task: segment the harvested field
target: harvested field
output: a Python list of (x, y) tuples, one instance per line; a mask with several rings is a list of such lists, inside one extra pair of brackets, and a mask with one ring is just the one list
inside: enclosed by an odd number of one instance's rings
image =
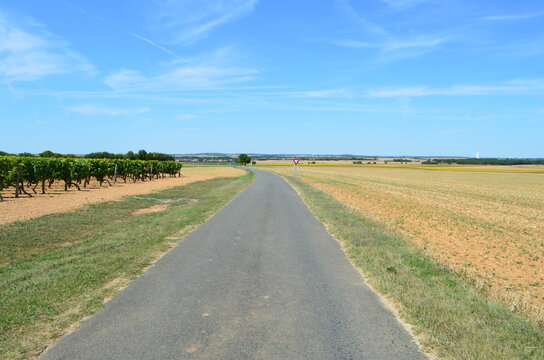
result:
[[(351, 162), (343, 160), (343, 161), (326, 161), (311, 163), (299, 162), (300, 167), (344, 167), (365, 168), (369, 167), (374, 168), (388, 168), (417, 169), (424, 170), (447, 171), (490, 172), (534, 173), (544, 173), (544, 165), (459, 165), (455, 164), (447, 165), (429, 165), (414, 163), (392, 163), (386, 164), (377, 162), (376, 164), (354, 164)], [(292, 167), (294, 163), (290, 163), (283, 161), (264, 161), (259, 162), (258, 166), (283, 166)]]
[[(364, 167), (360, 168), (344, 167), (300, 167), (298, 178), (332, 195), (336, 198), (393, 229), (400, 231), (414, 245), (444, 264), (466, 274), (490, 296), (504, 301), (514, 309), (528, 314), (536, 320), (544, 321), (544, 293), (544, 178), (543, 174), (488, 172), (429, 171), (414, 169), (382, 168)], [(282, 167), (266, 167), (266, 169), (280, 173), (293, 174), (292, 168)]]
[(0, 203), (0, 225), (22, 220), (26, 220), (49, 214), (76, 210), (87, 204), (91, 204), (109, 201), (118, 200), (130, 195), (144, 194), (199, 181), (222, 177), (235, 177), (243, 175), (243, 170), (229, 167), (189, 167), (182, 170), (183, 178), (163, 178), (145, 182), (127, 183), (118, 182), (113, 187), (105, 184), (101, 188), (98, 182), (92, 180), (90, 185), (80, 191), (72, 187), (65, 193), (63, 182), (57, 182), (44, 194), (33, 194), (32, 198), (22, 195), (18, 198), (14, 198), (14, 189), (7, 189), (1, 193), (5, 200)]

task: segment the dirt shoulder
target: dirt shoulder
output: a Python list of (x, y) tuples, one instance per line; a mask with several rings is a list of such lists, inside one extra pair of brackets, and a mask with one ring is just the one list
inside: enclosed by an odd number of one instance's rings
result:
[(127, 181), (126, 185), (120, 182), (113, 186), (106, 184), (100, 187), (98, 182), (92, 182), (87, 188), (80, 191), (74, 188), (66, 192), (63, 189), (63, 183), (59, 182), (49, 189), (46, 194), (33, 194), (32, 198), (23, 195), (19, 198), (14, 198), (12, 188), (2, 192), (4, 199), (0, 204), (0, 226), (17, 221), (26, 220), (49, 214), (73, 211), (89, 204), (119, 200), (127, 196), (149, 193), (173, 187), (180, 186), (199, 181), (220, 177), (233, 177), (242, 175), (244, 170), (226, 167), (189, 167), (182, 170), (183, 177), (158, 179), (152, 181), (132, 183)]

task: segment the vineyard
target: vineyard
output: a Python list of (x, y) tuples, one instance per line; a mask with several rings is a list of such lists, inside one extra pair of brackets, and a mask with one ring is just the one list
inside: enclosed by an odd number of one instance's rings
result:
[[(32, 197), (32, 193), (36, 194), (38, 186), (42, 194), (46, 194), (46, 189), (50, 188), (55, 181), (63, 181), (65, 191), (74, 186), (79, 190), (88, 186), (91, 178), (95, 178), (101, 185), (105, 182), (111, 185), (121, 178), (125, 184), (128, 180), (133, 182), (150, 180), (168, 176), (172, 177), (181, 176), (182, 163), (173, 161), (113, 159), (89, 159), (67, 158), (44, 158), (9, 156), (0, 156), (0, 191), (13, 187), (17, 197), (22, 194)], [(4, 200), (0, 193), (0, 201)]]

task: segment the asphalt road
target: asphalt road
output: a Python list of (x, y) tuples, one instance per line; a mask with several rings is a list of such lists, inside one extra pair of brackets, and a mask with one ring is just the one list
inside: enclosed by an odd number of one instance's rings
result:
[(296, 193), (285, 181), (275, 175), (259, 171), (257, 179), (233, 201), (186, 238), (155, 265), (109, 302), (104, 309), (83, 323), (80, 329), (64, 338), (41, 355), (40, 360), (59, 359), (234, 359), (312, 359), (427, 359), (418, 349), (411, 337), (366, 285), (322, 224), (312, 215)]

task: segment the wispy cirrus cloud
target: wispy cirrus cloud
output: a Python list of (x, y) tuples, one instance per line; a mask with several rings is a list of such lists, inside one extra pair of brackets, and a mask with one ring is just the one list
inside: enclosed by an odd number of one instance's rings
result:
[(256, 79), (260, 72), (253, 68), (243, 66), (245, 59), (241, 58), (238, 51), (232, 47), (224, 47), (208, 53), (199, 55), (189, 58), (181, 58), (167, 63), (161, 64), (156, 72), (152, 74), (145, 74), (135, 69), (121, 69), (108, 75), (103, 82), (109, 87), (119, 92), (138, 91), (212, 90), (222, 87), (244, 83)]
[(221, 67), (201, 65), (202, 66), (188, 66), (171, 69), (161, 74), (153, 76), (146, 76), (135, 70), (127, 69), (123, 69), (110, 75), (105, 78), (104, 83), (111, 88), (117, 91), (139, 91), (143, 90), (152, 91), (185, 90), (200, 90), (211, 89), (229, 84), (246, 82), (254, 79), (259, 72), (255, 69), (231, 67)]
[(345, 89), (328, 89), (324, 90), (318, 90), (299, 92), (294, 93), (290, 93), (292, 97), (315, 98), (346, 98), (350, 96)]
[(431, 2), (429, 1), (431, 0), (380, 0), (384, 3), (385, 3), (391, 7), (395, 8), (399, 8), (399, 9), (411, 7), (425, 3)]
[(37, 80), (48, 76), (75, 72), (92, 73), (96, 71), (93, 65), (82, 56), (71, 49), (69, 44), (64, 40), (46, 30), (42, 25), (31, 19), (18, 19), (0, 11), (0, 78), (8, 82)]
[(494, 21), (511, 21), (524, 20), (536, 18), (544, 16), (544, 13), (530, 13), (526, 14), (511, 14), (499, 15), (482, 17), (481, 19), (483, 20)]
[(460, 129), (445, 129), (437, 131), (438, 136), (439, 135), (443, 135), (447, 136), (456, 135), (473, 131), (473, 129), (467, 128), (462, 128)]
[(253, 12), (259, 0), (210, 0), (206, 1), (194, 0), (156, 0), (156, 10), (153, 16), (152, 23), (152, 27), (159, 32), (168, 32), (169, 41), (173, 43), (186, 44), (192, 43), (205, 37), (211, 32), (222, 25), (236, 20)]
[(191, 114), (182, 114), (177, 116), (177, 120), (181, 121), (193, 119), (198, 117), (197, 115)]
[(382, 36), (389, 36), (389, 33), (381, 26), (371, 21), (357, 12), (353, 7), (349, 0), (336, 0), (336, 3), (340, 10), (349, 18), (356, 22), (360, 26), (367, 32), (371, 34)]
[[(448, 36), (442, 35), (434, 35), (428, 32), (424, 33), (419, 33), (411, 29), (407, 29), (401, 33), (396, 29), (390, 29), (391, 26), (382, 22), (373, 22), (368, 17), (373, 15), (371, 11), (363, 12), (357, 10), (349, 0), (336, 0), (337, 5), (344, 14), (362, 29), (365, 33), (352, 36), (352, 39), (346, 38), (340, 39), (336, 38), (330, 39), (322, 39), (321, 41), (340, 47), (356, 49), (368, 49), (377, 51), (377, 59), (381, 62), (386, 63), (404, 59), (423, 55), (429, 52), (438, 50), (444, 45), (451, 40)], [(422, 3), (429, 2), (428, 0), (381, 0), (394, 12), (403, 11), (414, 6)], [(364, 42), (356, 38), (365, 38)]]
[(385, 98), (412, 97), (437, 96), (467, 96), (490, 95), (512, 95), (538, 91), (544, 91), (544, 79), (534, 79), (532, 80), (514, 80), (502, 85), (457, 85), (445, 88), (433, 88), (424, 86), (418, 87), (409, 87), (387, 88), (368, 91), (366, 97)]
[(375, 51), (375, 59), (380, 63), (389, 63), (409, 58), (421, 56), (434, 51), (437, 51), (446, 46), (448, 40), (443, 37), (413, 37), (415, 38), (379, 40), (371, 42), (366, 42), (348, 39), (330, 39), (324, 41), (335, 46), (354, 49), (367, 49)]
[(167, 53), (179, 59), (181, 59), (181, 57), (169, 49), (163, 46), (152, 40), (145, 37), (129, 31), (129, 35), (133, 36), (133, 37), (143, 41), (161, 50), (162, 51)]
[(131, 116), (141, 114), (149, 111), (150, 109), (147, 107), (131, 108), (112, 108), (100, 106), (91, 103), (78, 106), (70, 107), (66, 109), (71, 112), (80, 114), (93, 116), (97, 115), (112, 116)]
[(398, 50), (415, 49), (436, 48), (442, 44), (447, 40), (444, 38), (439, 38), (435, 37), (429, 38), (424, 38), (420, 37), (420, 38), (400, 40), (402, 39), (388, 40), (381, 42), (365, 42), (353, 40), (329, 40), (330, 43), (337, 46), (352, 48), (357, 48), (378, 49), (387, 52), (393, 52)]

